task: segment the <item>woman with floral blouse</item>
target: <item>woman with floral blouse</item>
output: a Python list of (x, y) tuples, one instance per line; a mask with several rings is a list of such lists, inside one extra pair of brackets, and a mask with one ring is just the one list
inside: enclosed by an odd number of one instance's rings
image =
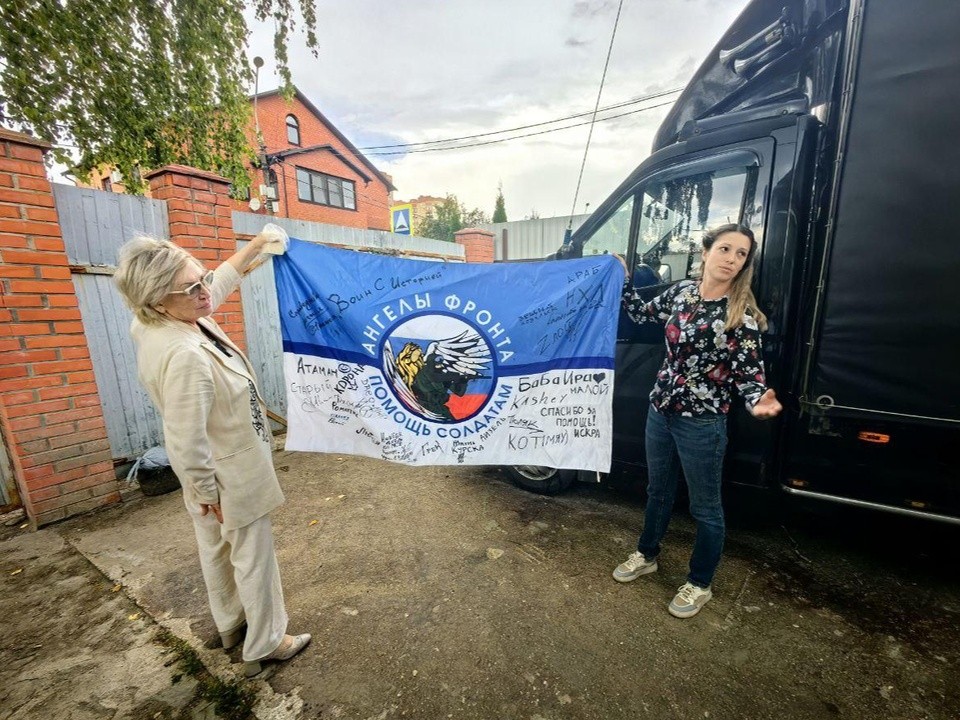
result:
[(648, 470), (648, 495), (644, 526), (635, 551), (612, 572), (615, 580), (626, 583), (657, 570), (660, 544), (669, 524), (681, 470), (688, 486), (690, 512), (696, 522), (697, 530), (687, 580), (669, 605), (670, 614), (684, 619), (697, 614), (712, 597), (711, 584), (722, 553), (725, 529), (721, 497), (721, 475), (727, 439), (726, 422), (735, 391), (755, 418), (774, 418), (783, 409), (773, 390), (766, 387), (761, 351), (760, 329), (766, 329), (766, 318), (758, 308), (751, 287), (757, 245), (751, 229), (731, 223), (714, 229), (704, 236), (701, 279), (681, 281), (651, 301), (645, 302), (626, 285), (622, 304), (633, 321), (665, 323), (666, 357), (650, 396), (651, 405), (646, 425), (646, 454)]

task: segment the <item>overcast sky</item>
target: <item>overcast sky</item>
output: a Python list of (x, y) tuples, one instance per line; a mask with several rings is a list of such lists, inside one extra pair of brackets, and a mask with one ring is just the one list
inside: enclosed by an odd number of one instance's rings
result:
[[(619, 0), (437, 0), (318, 2), (320, 53), (317, 59), (307, 52), (300, 37), (291, 40), (290, 59), (295, 84), (358, 147), (437, 140), (510, 128), (593, 110)], [(371, 162), (394, 178), (396, 200), (425, 195), (455, 194), (469, 207), (480, 207), (492, 215), (498, 182), (502, 182), (509, 219), (520, 219), (535, 209), (541, 217), (569, 214), (589, 126), (463, 150), (380, 156), (367, 152)], [(601, 100), (601, 106), (683, 86), (748, 0), (625, 0)], [(594, 208), (648, 155), (653, 135), (668, 108), (663, 107), (596, 124), (576, 211), (582, 212), (587, 202)], [(264, 57), (259, 86), (261, 91), (277, 87), (272, 52), (272, 28), (252, 22), (250, 54)]]

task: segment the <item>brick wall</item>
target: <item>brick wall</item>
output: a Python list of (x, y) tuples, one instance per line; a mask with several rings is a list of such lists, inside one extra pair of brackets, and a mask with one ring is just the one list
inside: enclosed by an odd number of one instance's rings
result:
[(476, 262), (491, 263), (495, 261), (494, 242), (494, 233), (486, 230), (471, 228), (465, 228), (455, 233), (455, 242), (464, 247), (466, 262)]
[(34, 527), (120, 500), (91, 360), (50, 186), (46, 178), (43, 155), (50, 146), (29, 136), (0, 129), (0, 340), (0, 425), (20, 497)]
[[(34, 527), (121, 500), (93, 367), (50, 184), (46, 178), (43, 157), (49, 145), (28, 136), (0, 129), (0, 429), (16, 483), (16, 493)], [(228, 195), (228, 181), (217, 175), (182, 166), (167, 166), (148, 175), (153, 197), (167, 201), (170, 239), (188, 251), (212, 269), (236, 251), (231, 218), (232, 202)], [(219, 309), (215, 318), (236, 343), (246, 346), (240, 295), (237, 291)]]
[[(286, 118), (289, 113), (298, 119), (300, 130), (300, 148), (329, 143), (371, 178), (369, 183), (329, 150), (319, 150), (286, 158), (283, 163), (271, 166), (277, 174), (280, 205), (279, 216), (352, 227), (390, 230), (388, 187), (305, 105), (296, 97), (289, 103), (278, 94), (258, 98), (258, 112), (260, 125), (268, 153), (297, 148), (287, 141)], [(296, 166), (354, 181), (355, 185), (357, 211), (303, 202), (297, 197)], [(264, 182), (262, 170), (251, 170), (254, 191)], [(252, 126), (247, 136), (253, 147), (258, 146)], [(237, 210), (251, 211), (246, 202), (239, 202), (234, 205)]]
[[(171, 241), (187, 250), (209, 268), (213, 269), (237, 251), (231, 216), (233, 202), (229, 196), (229, 181), (215, 174), (180, 165), (170, 165), (147, 174), (152, 197), (167, 202)], [(213, 316), (234, 343), (246, 351), (245, 334), (239, 289), (227, 299)]]

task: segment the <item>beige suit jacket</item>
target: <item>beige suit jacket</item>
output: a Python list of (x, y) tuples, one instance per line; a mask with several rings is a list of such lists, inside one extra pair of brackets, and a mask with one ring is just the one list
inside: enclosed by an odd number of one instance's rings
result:
[[(136, 345), (139, 377), (162, 417), (166, 449), (172, 466), (183, 486), (184, 500), (188, 505), (220, 503), (226, 529), (240, 529), (278, 507), (284, 500), (272, 463), (272, 443), (265, 405), (256, 384), (252, 367), (246, 357), (226, 336), (212, 318), (200, 318), (200, 322), (232, 353), (242, 359), (243, 373), (231, 366), (222, 352), (198, 329), (181, 321), (170, 320), (157, 325), (145, 325), (135, 318), (130, 329)], [(230, 264), (224, 262), (217, 269), (210, 289), (212, 306), (215, 310), (239, 284), (240, 276)]]

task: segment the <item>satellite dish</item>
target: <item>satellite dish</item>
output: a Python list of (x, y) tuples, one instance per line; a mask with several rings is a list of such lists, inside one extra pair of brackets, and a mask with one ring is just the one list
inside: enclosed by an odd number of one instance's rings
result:
[(252, 212), (256, 212), (262, 207), (262, 203), (260, 199), (256, 197), (252, 197), (249, 202), (249, 206)]

